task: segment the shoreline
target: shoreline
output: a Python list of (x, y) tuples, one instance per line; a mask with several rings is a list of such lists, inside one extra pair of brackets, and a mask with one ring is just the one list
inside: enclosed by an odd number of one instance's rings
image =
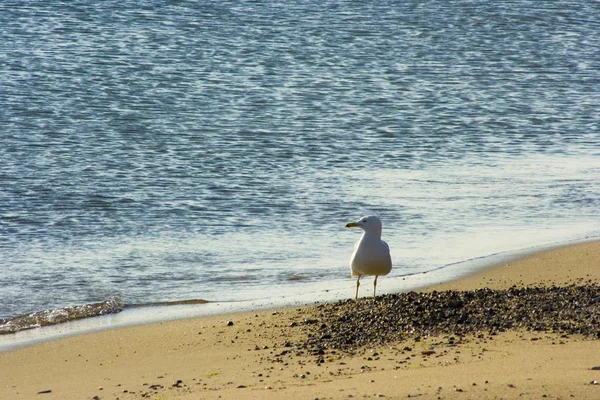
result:
[[(372, 397), (398, 398), (417, 397), (425, 399), (533, 398), (598, 398), (600, 375), (600, 341), (574, 334), (520, 329), (464, 337), (443, 335), (409, 338), (400, 342), (365, 345), (359, 352), (351, 353), (329, 348), (321, 356), (296, 346), (320, 328), (319, 311), (327, 305), (311, 305), (219, 315), (111, 329), (49, 341), (0, 353), (0, 376), (4, 377), (0, 392), (0, 398), (29, 399), (42, 392), (45, 399), (127, 399), (268, 398), (296, 399), (303, 398), (338, 399)], [(589, 241), (533, 254), (522, 259), (510, 261), (455, 281), (431, 286), (419, 292), (424, 293), (491, 287), (497, 290), (519, 287), (600, 284), (600, 241)], [(359, 300), (359, 305), (369, 306), (374, 300), (368, 298)]]
[[(311, 291), (302, 297), (289, 298), (283, 297), (270, 297), (240, 302), (207, 302), (203, 304), (155, 305), (127, 307), (120, 312), (87, 318), (36, 328), (24, 330), (14, 333), (0, 335), (0, 353), (63, 338), (99, 332), (107, 330), (195, 318), (201, 318), (255, 311), (266, 311), (287, 308), (308, 306), (316, 302), (335, 302), (343, 300), (345, 291), (335, 290)], [(600, 237), (587, 237), (564, 242), (554, 243), (501, 252), (473, 258), (435, 268), (426, 272), (388, 277), (384, 277), (388, 284), (387, 293), (394, 293), (412, 291), (444, 290), (445, 287), (451, 287), (453, 282), (460, 281), (488, 272), (513, 261), (525, 259), (533, 255), (562, 248), (593, 242), (600, 241)]]

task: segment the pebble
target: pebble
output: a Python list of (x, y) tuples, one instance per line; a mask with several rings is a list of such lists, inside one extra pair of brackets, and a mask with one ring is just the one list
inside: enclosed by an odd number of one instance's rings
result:
[[(313, 316), (305, 319), (306, 337), (293, 345), (314, 355), (323, 354), (323, 350), (332, 349), (353, 352), (360, 348), (370, 347), (410, 339), (417, 341), (422, 337), (437, 335), (447, 335), (459, 338), (469, 335), (481, 335), (486, 333), (492, 336), (511, 329), (523, 329), (535, 332), (545, 331), (558, 332), (565, 335), (580, 334), (590, 337), (600, 337), (600, 302), (594, 299), (600, 298), (600, 286), (595, 284), (580, 285), (541, 287), (514, 287), (504, 290), (480, 289), (469, 291), (449, 291), (422, 293), (412, 292), (387, 295), (364, 299), (359, 302), (351, 300), (320, 304), (313, 307)], [(402, 350), (411, 351), (411, 347), (407, 346)], [(288, 342), (283, 345), (287, 347), (292, 344)], [(421, 353), (426, 356), (435, 353)], [(314, 320), (320, 323), (307, 323)]]

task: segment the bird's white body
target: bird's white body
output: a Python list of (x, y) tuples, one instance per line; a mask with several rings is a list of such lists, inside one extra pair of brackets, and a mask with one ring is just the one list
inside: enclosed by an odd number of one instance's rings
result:
[(382, 224), (379, 218), (375, 216), (368, 216), (360, 219), (356, 222), (348, 223), (345, 227), (360, 227), (364, 231), (360, 239), (355, 245), (354, 251), (350, 260), (350, 264), (351, 276), (357, 278), (356, 291), (356, 299), (358, 296), (358, 290), (360, 277), (364, 275), (375, 276), (374, 285), (374, 297), (375, 295), (377, 280), (378, 276), (386, 275), (392, 270), (392, 262), (389, 247), (386, 242), (381, 240)]
[(374, 276), (388, 275), (392, 268), (392, 263), (388, 245), (377, 236), (364, 232), (359, 240), (355, 245), (354, 251), (351, 257), (350, 263), (351, 277), (358, 277), (363, 275)]

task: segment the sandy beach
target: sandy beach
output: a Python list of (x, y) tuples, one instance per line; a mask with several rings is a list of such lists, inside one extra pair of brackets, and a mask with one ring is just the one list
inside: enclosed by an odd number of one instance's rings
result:
[[(566, 333), (556, 329), (541, 330), (517, 328), (462, 336), (446, 334), (417, 336), (408, 334), (404, 340), (368, 344), (350, 349), (332, 348), (319, 352), (298, 345), (320, 330), (326, 332), (331, 323), (322, 317), (328, 307), (310, 306), (184, 320), (110, 330), (46, 342), (0, 354), (0, 399), (359, 399), (367, 398), (472, 399), (600, 399), (600, 341), (593, 335)], [(469, 277), (423, 289), (422, 295), (451, 291), (472, 291), (485, 288), (501, 291), (511, 288), (594, 286), (600, 284), (600, 242), (596, 241), (562, 247), (489, 268)], [(374, 309), (377, 304), (373, 299), (361, 298), (358, 303)], [(598, 308), (582, 308), (581, 312), (598, 313)], [(348, 279), (350, 297), (354, 281)], [(347, 302), (342, 306), (351, 310), (352, 304)]]

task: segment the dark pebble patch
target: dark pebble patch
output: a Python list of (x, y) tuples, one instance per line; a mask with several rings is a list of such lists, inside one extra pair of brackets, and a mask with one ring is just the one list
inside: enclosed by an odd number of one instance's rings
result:
[(531, 331), (560, 333), (565, 335), (577, 334), (600, 339), (600, 285), (591, 284), (566, 286), (513, 288), (505, 290), (479, 289), (472, 291), (448, 291), (425, 293), (410, 292), (382, 296), (358, 301), (347, 300), (314, 306), (314, 319), (320, 323), (306, 324), (306, 340), (295, 345), (317, 355), (323, 355), (325, 350), (333, 349), (352, 352), (368, 346), (384, 345), (393, 342), (436, 335), (447, 335), (460, 337), (485, 333), (491, 335), (512, 329), (522, 329)]

